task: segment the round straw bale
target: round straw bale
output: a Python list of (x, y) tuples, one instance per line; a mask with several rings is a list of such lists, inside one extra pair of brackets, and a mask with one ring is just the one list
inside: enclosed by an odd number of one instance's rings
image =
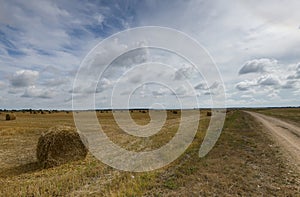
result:
[(16, 115), (12, 113), (8, 114), (6, 114), (6, 120), (15, 120), (16, 119)]
[(80, 160), (86, 157), (88, 151), (84, 144), (88, 145), (87, 144), (86, 140), (76, 132), (76, 128), (64, 126), (60, 126), (62, 127), (57, 127), (51, 128), (45, 133), (41, 135), (38, 141), (37, 150), (37, 157), (38, 161), (43, 168), (48, 168), (60, 165), (72, 161)]
[(207, 116), (212, 116), (212, 114), (209, 110), (207, 113)]

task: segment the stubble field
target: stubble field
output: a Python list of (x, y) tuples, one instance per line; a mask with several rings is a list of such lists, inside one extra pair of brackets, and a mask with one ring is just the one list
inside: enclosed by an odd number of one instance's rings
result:
[[(49, 169), (42, 169), (38, 164), (36, 158), (36, 146), (40, 135), (51, 127), (63, 125), (74, 126), (72, 113), (61, 112), (48, 114), (34, 114), (17, 112), (17, 119), (12, 121), (4, 121), (4, 112), (0, 116), (0, 196), (7, 196), (200, 196), (259, 196), (263, 195), (270, 196), (300, 196), (300, 176), (285, 160), (278, 146), (270, 140), (263, 131), (264, 128), (249, 115), (239, 110), (230, 111), (227, 115), (223, 131), (216, 145), (206, 157), (198, 158), (198, 152), (210, 119), (203, 109), (198, 130), (193, 142), (185, 152), (176, 160), (166, 167), (150, 172), (136, 173), (120, 171), (107, 166), (90, 154), (82, 161), (77, 161)], [(168, 142), (175, 134), (179, 125), (180, 113), (174, 114), (168, 111), (168, 119), (161, 131), (156, 135), (146, 139), (131, 136), (124, 133), (117, 125), (114, 120), (111, 112), (96, 113), (107, 135), (112, 141), (129, 150), (141, 151), (155, 149)], [(150, 121), (148, 114), (136, 111), (130, 114), (138, 124), (146, 124)], [(287, 119), (294, 122), (300, 120), (290, 116), (291, 111), (287, 113), (280, 111), (280, 118)], [(267, 111), (263, 113), (272, 113)]]

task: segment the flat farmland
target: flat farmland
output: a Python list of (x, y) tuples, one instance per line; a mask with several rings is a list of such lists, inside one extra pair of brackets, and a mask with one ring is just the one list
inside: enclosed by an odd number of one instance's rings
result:
[[(300, 176), (298, 171), (291, 166), (284, 156), (279, 145), (277, 144), (264, 132), (265, 128), (254, 119), (251, 115), (239, 110), (233, 110), (227, 113), (224, 127), (221, 136), (212, 150), (203, 159), (198, 156), (199, 148), (204, 138), (210, 119), (205, 110), (202, 110), (196, 135), (192, 143), (180, 157), (170, 164), (160, 169), (148, 172), (135, 173), (117, 170), (101, 162), (89, 153), (85, 160), (72, 162), (56, 167), (44, 169), (38, 165), (36, 157), (36, 148), (39, 136), (50, 128), (56, 126), (75, 126), (72, 112), (42, 113), (35, 114), (16, 112), (17, 120), (5, 121), (5, 113), (0, 114), (0, 196), (7, 196), (200, 196), (259, 196), (263, 195), (272, 196), (300, 196)], [(180, 112), (176, 113), (168, 112), (166, 121), (161, 130), (155, 135), (145, 138), (131, 136), (120, 129), (116, 123), (111, 112), (97, 112), (97, 116), (105, 132), (111, 141), (128, 150), (141, 151), (157, 149), (168, 142), (175, 135), (180, 123)], [(136, 110), (132, 112), (131, 116), (137, 124), (146, 125), (150, 121), (148, 113)], [(297, 119), (293, 118), (300, 110), (293, 112), (277, 109), (276, 114), (281, 114), (279, 118), (299, 123)], [(125, 113), (119, 111), (115, 113)]]

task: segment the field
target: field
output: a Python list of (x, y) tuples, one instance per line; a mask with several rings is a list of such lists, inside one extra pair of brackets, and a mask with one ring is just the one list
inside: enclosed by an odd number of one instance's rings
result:
[[(120, 171), (106, 165), (89, 154), (85, 160), (73, 162), (49, 169), (41, 169), (36, 160), (36, 147), (39, 136), (53, 126), (61, 125), (74, 126), (72, 113), (61, 112), (48, 114), (34, 114), (17, 112), (17, 119), (12, 121), (4, 121), (5, 114), (1, 113), (0, 128), (0, 196), (7, 196), (200, 196), (300, 196), (300, 176), (298, 172), (291, 168), (284, 158), (278, 146), (271, 141), (265, 134), (261, 125), (256, 122), (250, 115), (239, 110), (233, 110), (227, 113), (224, 129), (216, 145), (205, 158), (198, 158), (198, 151), (205, 134), (210, 118), (205, 111), (201, 111), (201, 118), (197, 133), (193, 142), (182, 156), (166, 167), (150, 172), (136, 173)], [(97, 113), (98, 117), (106, 133), (112, 141), (130, 150), (138, 151), (155, 149), (169, 141), (174, 135), (179, 125), (180, 113), (176, 114), (169, 112), (167, 121), (159, 133), (146, 139), (130, 136), (124, 133), (115, 123), (111, 112)], [(283, 109), (259, 110), (263, 113), (276, 116), (299, 124), (300, 109), (287, 110)], [(149, 115), (135, 110), (131, 115), (138, 124), (147, 124), (149, 120)]]
[(299, 128), (300, 126), (300, 109), (298, 108), (271, 108), (267, 109), (269, 108), (265, 109), (261, 109), (256, 111), (258, 112), (267, 115), (275, 117), (280, 119), (285, 120), (297, 125)]

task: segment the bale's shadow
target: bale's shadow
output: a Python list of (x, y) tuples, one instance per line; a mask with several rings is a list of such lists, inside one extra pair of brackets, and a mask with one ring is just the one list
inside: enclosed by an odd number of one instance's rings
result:
[(37, 162), (32, 162), (30, 163), (29, 163), (17, 166), (11, 168), (1, 169), (0, 172), (0, 177), (4, 177), (2, 178), (16, 176), (27, 173), (30, 173), (42, 170), (43, 169), (41, 165)]

